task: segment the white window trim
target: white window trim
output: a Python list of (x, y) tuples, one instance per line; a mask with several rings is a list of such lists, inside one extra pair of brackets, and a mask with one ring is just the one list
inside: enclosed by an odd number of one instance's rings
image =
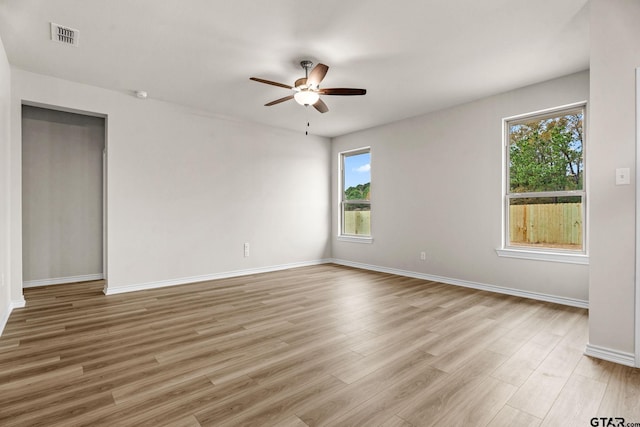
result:
[[(509, 184), (507, 169), (509, 143), (508, 138), (508, 124), (522, 119), (541, 118), (554, 115), (567, 110), (582, 108), (583, 112), (583, 122), (587, 122), (587, 101), (578, 102), (509, 117), (503, 118), (502, 123), (502, 214), (501, 221), (502, 225), (501, 248), (496, 249), (497, 255), (501, 257), (556, 262), (576, 264), (589, 264), (588, 245), (588, 234), (587, 183), (586, 174), (583, 178), (583, 189), (578, 191), (566, 192), (566, 195), (582, 195), (583, 211), (583, 251), (573, 251), (553, 250), (552, 248), (518, 247), (508, 245), (508, 206), (509, 198), (507, 194), (507, 189)], [(586, 125), (583, 129), (583, 164), (586, 165), (586, 153), (587, 129)], [(531, 193), (541, 197), (545, 193)], [(526, 196), (514, 193), (510, 196)]]
[(532, 260), (556, 262), (587, 265), (589, 264), (589, 256), (583, 253), (556, 252), (539, 250), (519, 249), (510, 248), (496, 249), (497, 255), (501, 257)]
[[(364, 153), (368, 153), (372, 158), (371, 147), (367, 146), (355, 149), (342, 151), (338, 154), (339, 169), (338, 190), (338, 231), (337, 240), (341, 241), (357, 243), (373, 243), (373, 228), (371, 225), (371, 234), (368, 236), (364, 236), (347, 234), (343, 234), (344, 210), (344, 156), (355, 155)], [(371, 201), (367, 201), (367, 202), (371, 207)], [(372, 176), (370, 182), (373, 181)]]
[(369, 244), (373, 243), (373, 238), (369, 236), (365, 237), (357, 237), (353, 235), (338, 235), (337, 238), (338, 241), (343, 241), (347, 242), (360, 243)]

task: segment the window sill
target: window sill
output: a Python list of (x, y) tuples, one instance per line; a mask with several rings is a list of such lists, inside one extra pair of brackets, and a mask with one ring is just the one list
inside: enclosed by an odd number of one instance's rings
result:
[(580, 253), (548, 252), (527, 250), (507, 248), (505, 249), (496, 249), (497, 255), (501, 257), (524, 259), (543, 261), (566, 263), (574, 264), (589, 265), (589, 259), (588, 255)]
[(369, 244), (373, 243), (373, 238), (371, 237), (361, 237), (342, 235), (338, 235), (337, 238), (338, 241), (361, 243)]

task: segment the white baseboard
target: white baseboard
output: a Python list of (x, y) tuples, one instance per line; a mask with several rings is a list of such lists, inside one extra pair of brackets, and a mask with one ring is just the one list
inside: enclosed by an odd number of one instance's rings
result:
[(43, 279), (28, 281), (23, 281), (23, 288), (35, 287), (53, 285), (71, 283), (81, 282), (88, 281), (100, 280), (104, 279), (104, 275), (101, 273), (96, 274), (82, 275), (77, 276), (63, 277), (57, 278)]
[(3, 314), (0, 318), (0, 334), (1, 336), (7, 323), (10, 315), (12, 311), (12, 305), (11, 303), (3, 310)]
[[(588, 301), (519, 290), (474, 282), (391, 268), (337, 259), (324, 259), (318, 260), (226, 272), (130, 285), (114, 288), (105, 287), (104, 294), (109, 295), (192, 283), (278, 271), (294, 268), (330, 263), (357, 268), (432, 281), (510, 295), (534, 299), (582, 308), (588, 308)], [(623, 352), (594, 345), (587, 344), (584, 354), (593, 357), (632, 367), (636, 366), (634, 353)], [(24, 287), (54, 284), (52, 281), (64, 279), (74, 279), (69, 281), (55, 283), (65, 283), (89, 280), (99, 280), (103, 278), (101, 274), (97, 275), (78, 276), (71, 278), (49, 279), (49, 283), (42, 283), (46, 281), (31, 281), (39, 284), (29, 284), (25, 282)], [(13, 309), (25, 307), (25, 299), (11, 301), (0, 319), (0, 336), (3, 331)]]
[(588, 308), (588, 301), (527, 291), (468, 281), (397, 269), (337, 259), (322, 259), (318, 260), (241, 270), (189, 277), (115, 287), (111, 287), (106, 283), (103, 292), (108, 295), (186, 284), (263, 273), (271, 272), (294, 268), (330, 263), (368, 270), (433, 281), (475, 289), (522, 297), (582, 308)]
[(25, 307), (26, 303), (24, 299), (16, 300), (11, 301), (5, 309), (3, 314), (0, 318), (0, 336), (1, 336), (13, 310), (17, 308), (21, 308)]
[(322, 260), (309, 261), (272, 266), (218, 273), (159, 281), (115, 287), (111, 287), (106, 284), (103, 292), (107, 295), (112, 295), (122, 293), (166, 287), (206, 281), (222, 279), (284, 270), (294, 268), (325, 264), (333, 261), (329, 259), (320, 259)]
[(110, 287), (107, 283), (103, 292), (108, 295), (186, 284), (263, 273), (271, 272), (294, 268), (330, 263), (368, 270), (433, 281), (475, 289), (544, 301), (581, 308), (588, 308), (588, 301), (515, 289), (445, 277), (361, 263), (337, 259), (323, 259), (319, 260), (240, 270), (189, 277), (115, 287)]
[(635, 355), (632, 353), (619, 351), (591, 344), (587, 344), (584, 354), (589, 356), (608, 361), (632, 367), (636, 367), (635, 360)]
[(19, 300), (12, 300), (11, 303), (11, 310), (19, 308), (23, 308), (26, 306), (26, 302), (22, 296)]
[(588, 301), (552, 295), (509, 288), (457, 279), (427, 274), (409, 271), (354, 262), (337, 259), (331, 261), (336, 264), (374, 271), (421, 279), (459, 286), (498, 293), (538, 300), (576, 307), (583, 308), (588, 308)]

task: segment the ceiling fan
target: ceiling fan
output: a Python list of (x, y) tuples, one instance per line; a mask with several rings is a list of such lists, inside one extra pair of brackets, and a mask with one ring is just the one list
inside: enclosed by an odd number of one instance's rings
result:
[(270, 102), (264, 105), (271, 106), (293, 99), (299, 104), (306, 106), (312, 105), (317, 110), (322, 113), (326, 113), (328, 109), (327, 105), (320, 99), (320, 95), (339, 95), (343, 96), (366, 95), (366, 89), (344, 88), (325, 88), (321, 89), (319, 85), (324, 78), (329, 68), (326, 64), (318, 64), (312, 69), (313, 63), (308, 60), (303, 60), (300, 64), (305, 71), (305, 77), (296, 80), (293, 86), (254, 77), (251, 77), (250, 80), (293, 90), (294, 94)]

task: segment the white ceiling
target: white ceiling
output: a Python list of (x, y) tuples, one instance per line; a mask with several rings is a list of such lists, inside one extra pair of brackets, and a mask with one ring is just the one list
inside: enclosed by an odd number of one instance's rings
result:
[[(181, 104), (223, 115), (303, 132), (309, 119), (312, 134), (335, 136), (418, 115), (589, 68), (588, 0), (151, 0), (0, 0), (0, 34), (11, 64), (22, 69), (129, 93), (145, 89), (151, 98)], [(289, 94), (289, 90), (250, 81), (251, 75), (288, 84), (305, 74), (298, 64), (302, 58), (324, 63), (331, 67), (321, 86), (367, 88), (367, 95), (351, 97), (323, 96), (331, 111), (323, 114), (290, 101), (267, 108), (265, 103)], [(80, 30), (80, 46), (76, 48), (50, 42), (50, 21)]]

